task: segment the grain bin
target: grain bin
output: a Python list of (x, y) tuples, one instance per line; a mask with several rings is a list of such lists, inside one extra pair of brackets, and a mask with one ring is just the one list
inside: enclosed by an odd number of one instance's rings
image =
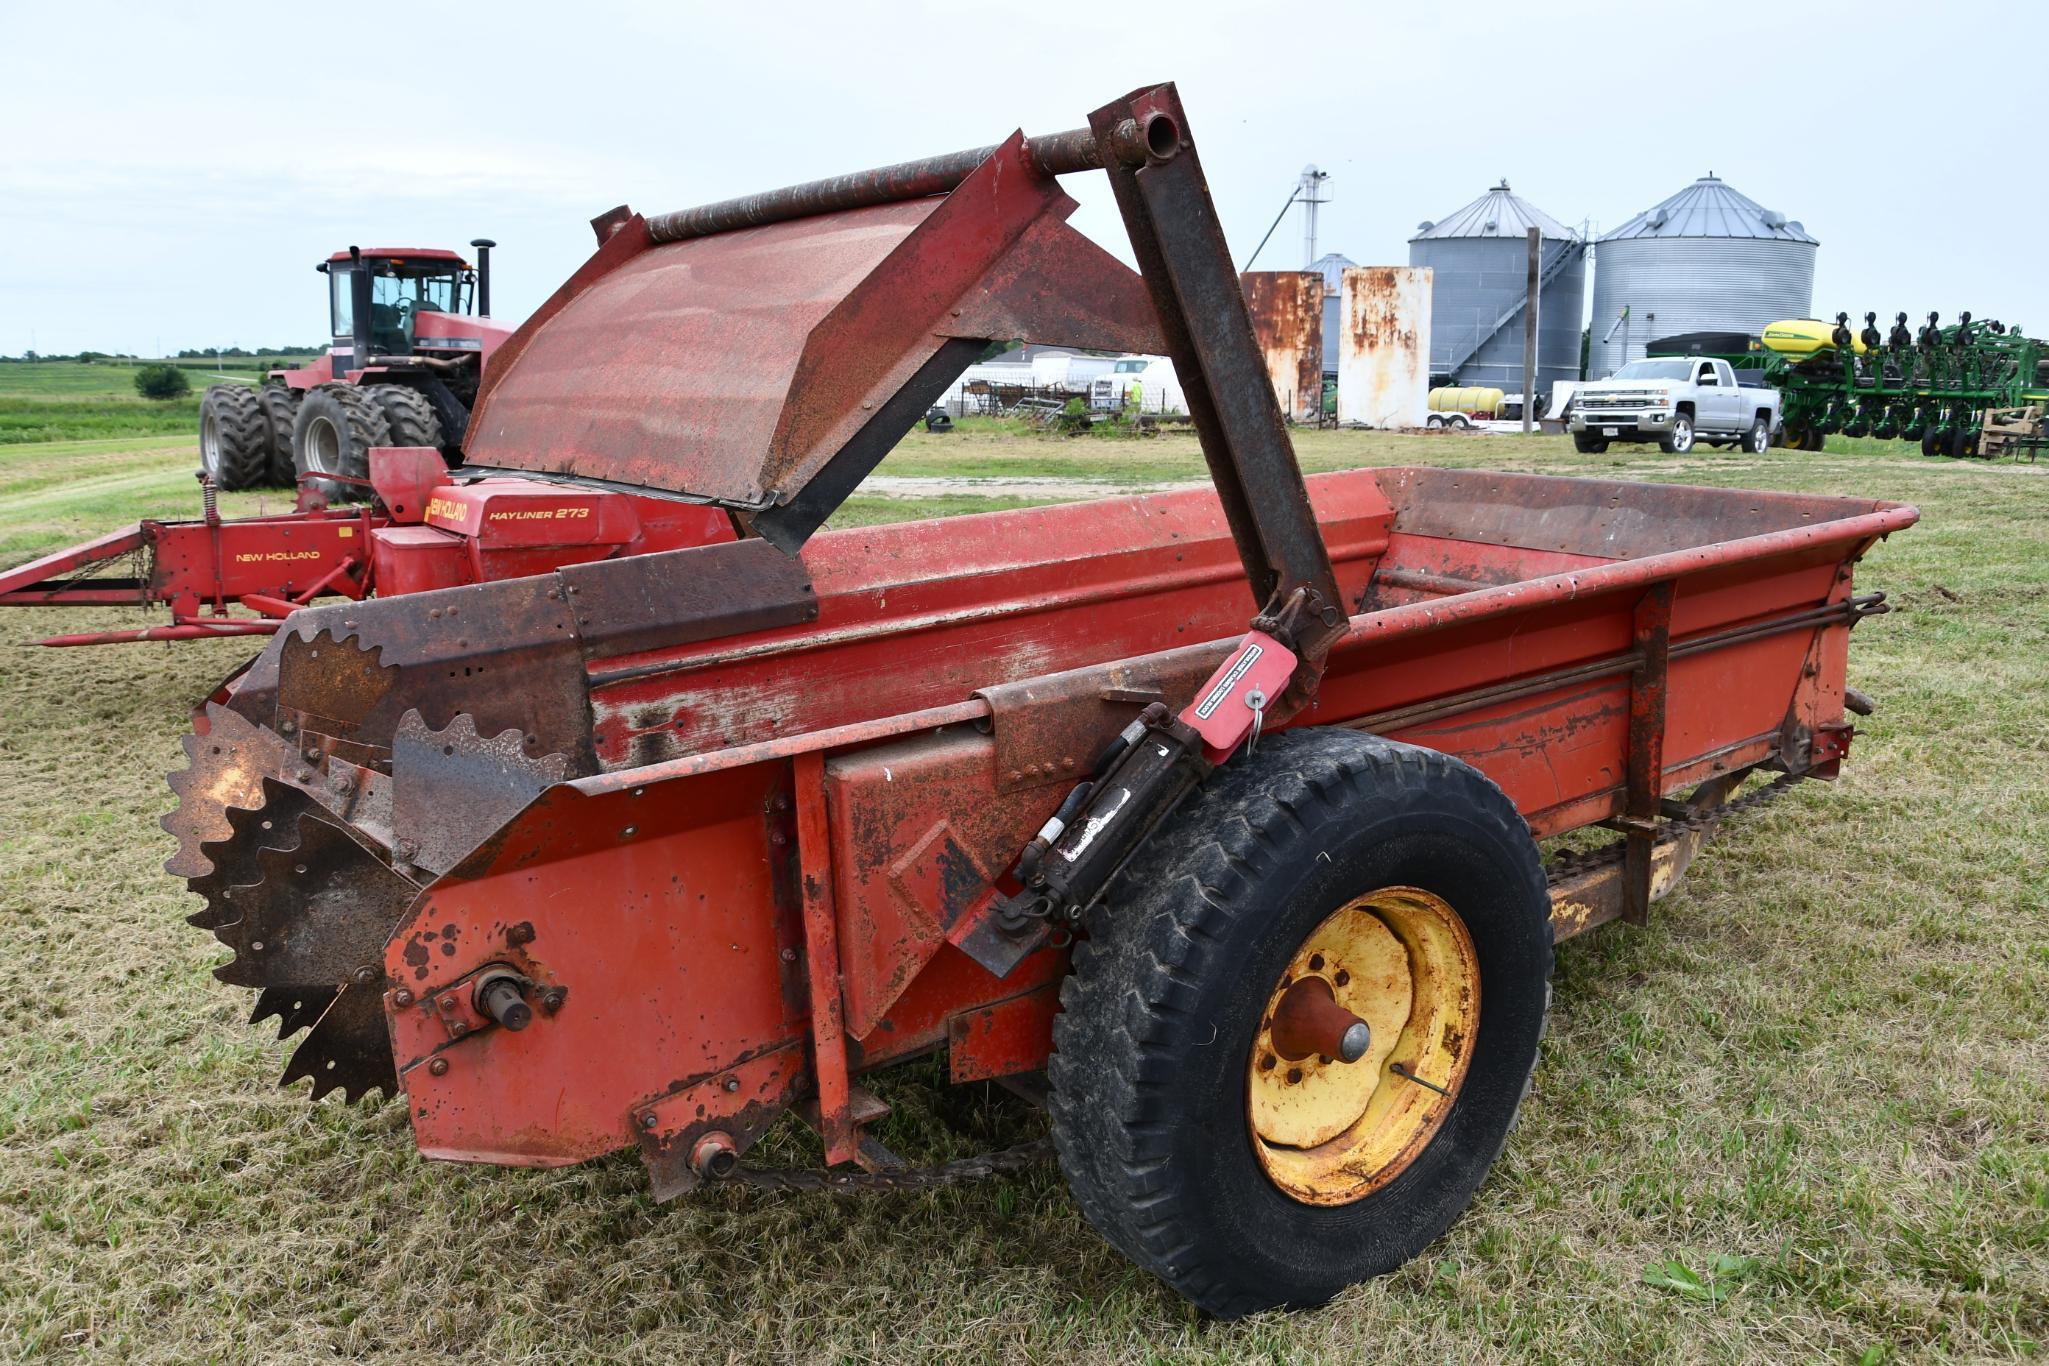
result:
[(1410, 243), (1410, 266), (1433, 268), (1431, 379), (1433, 383), (1497, 387), (1519, 393), (1524, 383), (1524, 309), (1527, 297), (1528, 229), (1536, 227), (1542, 235), (1537, 379), (1539, 393), (1548, 393), (1553, 384), (1579, 377), (1581, 327), (1585, 300), (1585, 244), (1578, 234), (1513, 193), (1505, 180), (1447, 218), (1422, 224)]
[(1315, 260), (1308, 269), (1322, 273), (1324, 281), (1322, 359), (1325, 377), (1335, 378), (1340, 353), (1339, 326), (1343, 271), (1358, 264), (1340, 253), (1328, 253)]
[(1588, 377), (1603, 378), (1627, 361), (1643, 357), (1648, 343), (1662, 337), (1691, 332), (1742, 332), (1755, 335), (1773, 321), (1810, 315), (1817, 240), (1799, 223), (1759, 205), (1711, 174), (1598, 239)]

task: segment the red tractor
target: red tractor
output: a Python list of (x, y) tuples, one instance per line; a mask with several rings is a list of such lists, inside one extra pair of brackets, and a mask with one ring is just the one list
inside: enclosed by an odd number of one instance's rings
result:
[(316, 268), (328, 277), (332, 343), (326, 355), (302, 368), (270, 371), (260, 390), (233, 383), (210, 386), (202, 401), (200, 442), (203, 468), (218, 488), (233, 490), (270, 484), (290, 488), (309, 475), (328, 499), (368, 477), (368, 450), (381, 446), (434, 447), (456, 459), (480, 382), (483, 360), (512, 330), (490, 319), (490, 239), (475, 239), (476, 267), (454, 252), (426, 247), (338, 251)]

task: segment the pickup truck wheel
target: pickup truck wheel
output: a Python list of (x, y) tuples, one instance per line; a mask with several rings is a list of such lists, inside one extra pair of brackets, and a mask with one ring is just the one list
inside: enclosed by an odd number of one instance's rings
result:
[(1675, 415), (1667, 432), (1660, 440), (1660, 448), (1667, 454), (1685, 454), (1692, 449), (1694, 442), (1694, 431), (1693, 420), (1689, 414), (1681, 413)]
[(1609, 441), (1586, 433), (1573, 433), (1574, 448), (1581, 454), (1604, 454), (1609, 448)]
[(1766, 416), (1760, 415), (1755, 418), (1740, 444), (1742, 449), (1750, 454), (1761, 455), (1770, 448), (1770, 426)]
[(1341, 729), (1311, 728), (1274, 736), (1212, 777), (1143, 845), (1091, 918), (1055, 1018), (1051, 1113), (1062, 1168), (1086, 1218), (1117, 1247), (1203, 1309), (1221, 1316), (1319, 1304), (1354, 1282), (1394, 1270), (1437, 1239), (1467, 1205), (1503, 1145), (1529, 1085), (1548, 1008), (1552, 938), (1545, 878), (1526, 826), (1505, 794), (1475, 769), (1441, 754)]

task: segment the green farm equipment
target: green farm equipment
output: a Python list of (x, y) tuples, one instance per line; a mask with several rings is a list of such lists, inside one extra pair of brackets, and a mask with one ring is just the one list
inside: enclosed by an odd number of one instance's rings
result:
[(1834, 324), (1804, 319), (1770, 324), (1740, 352), (1712, 349), (1720, 337), (1672, 337), (1649, 345), (1649, 355), (1717, 355), (1738, 371), (1780, 391), (1783, 401), (1782, 446), (1817, 451), (1828, 434), (1919, 442), (1923, 454), (1963, 458), (2007, 454), (2029, 457), (2049, 444), (2043, 413), (2049, 408), (2049, 345), (1997, 321), (1974, 322), (1969, 312), (1945, 327), (1936, 313), (1916, 332), (1901, 312), (1887, 335), (1879, 332), (1876, 313), (1867, 313), (1862, 331), (1852, 332), (1848, 315), (1839, 313)]

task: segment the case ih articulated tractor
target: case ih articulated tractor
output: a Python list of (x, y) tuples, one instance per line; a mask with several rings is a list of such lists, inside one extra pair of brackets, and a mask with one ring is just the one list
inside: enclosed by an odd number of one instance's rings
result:
[(316, 268), (328, 278), (332, 343), (326, 355), (303, 368), (270, 371), (261, 390), (231, 383), (208, 388), (201, 409), (201, 451), (203, 467), (219, 488), (233, 490), (269, 484), (291, 488), (302, 476), (364, 480), (369, 449), (380, 446), (427, 446), (456, 458), (479, 385), (484, 357), (512, 330), (491, 320), (489, 254), (494, 242), (475, 238), (476, 267), (454, 252), (429, 248), (350, 249), (335, 253)]

